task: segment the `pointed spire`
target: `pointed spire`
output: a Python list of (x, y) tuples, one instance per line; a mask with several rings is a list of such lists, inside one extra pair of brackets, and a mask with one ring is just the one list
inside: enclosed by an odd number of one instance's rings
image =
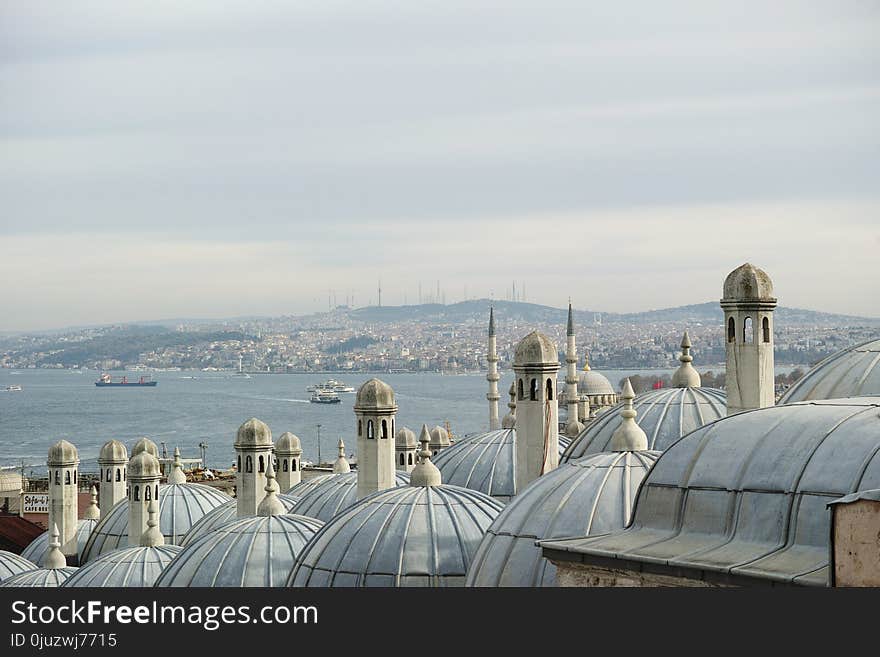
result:
[(100, 509), (98, 506), (97, 497), (98, 493), (96, 488), (93, 484), (90, 490), (90, 504), (84, 512), (83, 517), (85, 519), (91, 519), (98, 520), (100, 517)]
[(628, 377), (625, 382), (621, 397), (623, 401), (623, 409), (619, 412), (622, 419), (620, 426), (613, 432), (610, 444), (610, 450), (615, 452), (648, 450), (647, 436), (635, 421), (637, 414), (633, 405), (635, 395)]
[(338, 444), (338, 457), (334, 463), (332, 471), (335, 474), (340, 474), (349, 473), (351, 470), (350, 465), (347, 460), (345, 454), (345, 446), (343, 441), (340, 437)]
[(282, 515), (287, 512), (277, 495), (278, 489), (274, 468), (273, 459), (270, 455), (268, 459), (268, 467), (266, 473), (266, 484), (265, 489), (266, 495), (259, 505), (257, 511), (257, 516), (265, 516)]
[(575, 335), (573, 319), (573, 315), (571, 302), (569, 299), (568, 312), (567, 335), (571, 336)]
[(489, 330), (488, 334), (490, 338), (491, 337), (496, 335), (494, 316), (494, 307), (490, 306)]
[(509, 395), (510, 399), (508, 403), (509, 410), (502, 420), (502, 429), (511, 429), (515, 428), (516, 416), (516, 392), (515, 383), (511, 383), (509, 390)]
[(61, 551), (60, 535), (57, 524), (53, 523), (51, 530), (50, 539), (47, 549), (42, 562), (42, 568), (49, 569), (54, 569), (65, 568), (67, 565), (66, 557)]
[(686, 329), (681, 342), (682, 354), (678, 357), (681, 364), (677, 370), (673, 373), (671, 382), (674, 387), (701, 387), (701, 377), (692, 364), (693, 358), (690, 354), (691, 343)]
[(157, 502), (154, 500), (148, 504), (148, 512), (147, 529), (142, 535), (140, 543), (142, 547), (157, 547), (165, 544), (165, 540), (163, 535), (159, 529), (158, 513)]
[(176, 446), (174, 452), (174, 458), (171, 471), (168, 476), (168, 484), (177, 484), (186, 483), (186, 478), (180, 458), (180, 454), (179, 447)]
[(431, 435), (426, 424), (424, 423), (419, 440), (421, 444), (421, 449), (418, 454), (419, 462), (410, 473), (410, 485), (423, 487), (432, 486), (438, 486), (442, 484), (441, 474), (438, 468), (431, 462), (431, 452), (427, 446), (431, 440)]

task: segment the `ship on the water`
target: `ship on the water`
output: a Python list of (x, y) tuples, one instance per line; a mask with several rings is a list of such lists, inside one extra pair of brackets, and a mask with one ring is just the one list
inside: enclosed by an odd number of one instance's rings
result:
[(328, 389), (316, 389), (311, 396), (309, 400), (311, 403), (332, 404), (340, 403), (341, 401), (340, 397), (335, 391)]
[(140, 386), (144, 386), (153, 387), (157, 386), (158, 381), (154, 381), (148, 376), (141, 376), (138, 381), (128, 381), (127, 376), (122, 376), (120, 381), (114, 382), (109, 374), (103, 373), (95, 384), (98, 387)]

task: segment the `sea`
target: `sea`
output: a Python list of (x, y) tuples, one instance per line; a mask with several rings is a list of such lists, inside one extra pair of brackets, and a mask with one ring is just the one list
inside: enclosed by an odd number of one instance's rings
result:
[[(250, 379), (225, 372), (181, 371), (150, 372), (157, 387), (95, 387), (98, 371), (31, 369), (0, 369), (0, 467), (23, 466), (25, 474), (44, 477), (47, 448), (62, 437), (77, 446), (83, 472), (97, 472), (96, 458), (102, 445), (110, 439), (120, 440), (130, 448), (139, 437), (147, 436), (171, 455), (178, 446), (184, 459), (200, 457), (199, 443), (206, 444), (206, 467), (225, 469), (233, 464), (235, 431), (246, 420), (254, 416), (269, 425), (274, 438), (289, 430), (301, 439), (304, 461), (327, 462), (335, 459), (339, 438), (344, 439), (347, 455), (356, 453), (354, 393), (340, 393), (341, 404), (310, 404), (307, 387), (332, 377), (356, 388), (372, 375), (365, 373), (332, 373), (250, 374)], [(449, 426), (454, 435), (461, 437), (488, 429), (487, 383), (484, 374), (443, 375), (438, 373), (379, 373), (378, 377), (393, 387), (398, 405), (397, 427), (408, 426), (418, 434), (422, 424)], [(616, 388), (622, 378), (636, 374), (671, 374), (675, 369), (607, 370), (601, 371)], [(504, 370), (499, 386), (502, 397), (498, 414), (505, 415), (512, 372)], [(144, 372), (127, 372), (128, 380), (137, 380)], [(7, 385), (20, 384), (22, 391), (6, 391)], [(114, 382), (124, 373), (113, 371)], [(792, 368), (776, 368), (779, 373)]]

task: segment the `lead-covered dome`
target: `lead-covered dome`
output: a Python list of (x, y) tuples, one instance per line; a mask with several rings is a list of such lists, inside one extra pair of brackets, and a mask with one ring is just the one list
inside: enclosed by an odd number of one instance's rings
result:
[[(230, 500), (229, 496), (214, 488), (202, 484), (187, 483), (159, 485), (159, 529), (164, 537), (166, 544), (179, 545), (192, 526), (207, 513)], [(80, 564), (85, 563), (101, 555), (122, 547), (128, 547), (129, 502), (125, 499), (116, 504), (105, 517), (100, 520), (91, 535), (81, 555)]]
[(723, 287), (724, 299), (733, 300), (774, 300), (772, 282), (768, 274), (762, 270), (749, 263), (745, 263), (731, 272), (726, 278)]
[(130, 478), (161, 478), (161, 471), (158, 459), (147, 451), (142, 451), (133, 456), (128, 464), (127, 475)]
[(395, 436), (395, 445), (397, 449), (413, 449), (417, 448), (418, 444), (414, 431), (409, 428), (404, 426), (404, 427), (399, 428)]
[[(300, 499), (296, 507), (296, 513), (326, 522), (345, 509), (357, 502), (357, 471), (339, 474), (327, 475), (303, 482), (291, 488), (288, 493)], [(410, 473), (398, 470), (394, 472), (396, 486), (407, 486), (410, 481)]]
[(880, 339), (873, 339), (840, 351), (820, 361), (789, 389), (779, 400), (777, 404), (785, 404), (802, 401), (873, 395), (880, 395)]
[[(79, 563), (83, 563), (83, 558), (89, 538), (99, 523), (99, 519), (84, 518), (77, 520), (77, 526), (75, 534), (76, 538)], [(50, 538), (48, 531), (45, 531), (34, 539), (22, 552), (21, 556), (36, 564), (41, 564), (43, 557), (47, 550)]]
[(556, 346), (550, 338), (538, 331), (533, 331), (526, 336), (516, 345), (514, 355), (514, 367), (522, 366), (552, 364), (558, 364), (559, 360)]
[[(647, 433), (648, 449), (663, 451), (685, 434), (726, 415), (726, 393), (712, 388), (666, 388), (643, 393), (634, 399), (633, 404), (637, 414), (636, 423)], [(620, 424), (619, 405), (607, 410), (590, 423), (582, 433), (572, 441), (560, 460), (565, 462), (585, 456), (609, 451), (612, 435)]]
[(112, 439), (103, 445), (99, 453), (98, 460), (99, 463), (125, 463), (128, 459), (128, 454), (125, 446), (122, 442)]
[(393, 389), (386, 383), (376, 378), (371, 378), (359, 387), (357, 392), (354, 407), (355, 410), (388, 410), (397, 408)]
[(276, 454), (301, 454), (302, 452), (301, 440), (294, 434), (290, 432), (284, 432), (278, 439), (275, 444), (275, 450)]
[(0, 582), (2, 582), (10, 577), (20, 573), (34, 570), (38, 568), (37, 564), (26, 558), (17, 554), (4, 550), (0, 550)]
[(499, 502), (479, 492), (445, 484), (434, 486), (406, 486), (376, 492), (340, 513), (322, 528), (300, 555), (288, 581), (288, 586), (349, 587), (461, 586), (474, 553), (483, 535), (502, 508)]
[(250, 418), (243, 423), (237, 431), (234, 447), (237, 449), (241, 448), (272, 447), (272, 436), (271, 431), (265, 423), (256, 418)]
[(76, 448), (72, 443), (62, 439), (51, 446), (48, 451), (48, 464), (52, 466), (71, 465), (78, 463), (78, 453)]
[(467, 586), (510, 586), (531, 587), (556, 585), (556, 568), (544, 558), (535, 542), (540, 539), (600, 534), (623, 528), (628, 521), (639, 485), (661, 452), (653, 451), (625, 451), (598, 454), (563, 465), (535, 480), (506, 506), (489, 528), (478, 549), (468, 574)]
[(132, 458), (138, 454), (144, 452), (148, 452), (156, 458), (159, 459), (159, 453), (156, 444), (150, 439), (146, 437), (141, 437), (134, 445), (131, 452), (131, 456)]
[(183, 548), (175, 545), (161, 545), (157, 546), (139, 546), (123, 548), (104, 554), (79, 568), (61, 585), (66, 588), (85, 587), (152, 587), (161, 573)]
[[(207, 513), (195, 523), (180, 543), (181, 547), (185, 547), (230, 521), (237, 518), (237, 500), (232, 499)], [(300, 498), (287, 494), (278, 494), (278, 498), (287, 513), (291, 513)]]
[(577, 388), (579, 395), (595, 396), (602, 395), (616, 395), (612, 385), (608, 379), (600, 373), (591, 369), (583, 371), (579, 374)]
[(70, 566), (61, 568), (40, 568), (19, 573), (8, 578), (0, 582), (0, 587), (41, 588), (50, 588), (59, 587), (79, 569)]

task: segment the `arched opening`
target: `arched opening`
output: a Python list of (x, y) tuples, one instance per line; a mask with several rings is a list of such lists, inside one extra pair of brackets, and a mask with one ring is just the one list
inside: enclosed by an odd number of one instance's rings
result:
[(159, 488), (158, 484), (157, 484), (154, 489), (154, 497), (158, 502), (159, 498)]
[(261, 473), (265, 472), (265, 465), (264, 458), (261, 454), (258, 461), (259, 473)]
[(395, 423), (394, 419), (392, 419), (391, 424), (391, 433), (392, 435), (396, 435), (395, 428)]
[(151, 493), (151, 488), (152, 487), (148, 486), (145, 489), (145, 501), (151, 501), (152, 498)]
[(134, 488), (134, 501), (139, 501), (140, 499), (139, 490), (139, 486), (135, 485)]
[(523, 383), (522, 379), (518, 379), (518, 399), (520, 400), (524, 400), (524, 396)]
[(282, 466), (283, 472), (288, 472), (289, 468), (288, 459), (284, 459), (282, 463)]
[[(111, 482), (112, 478), (112, 474), (110, 469), (108, 467), (106, 474), (106, 480), (107, 482)], [(120, 481), (120, 476), (119, 469), (117, 469), (116, 474), (116, 481)]]
[(532, 378), (530, 384), (530, 400), (535, 401), (537, 400), (537, 383), (536, 379)]
[(245, 471), (250, 474), (253, 470), (253, 468), (251, 456), (248, 455), (246, 458), (245, 465)]
[(374, 433), (373, 422), (372, 420), (368, 420), (367, 425), (367, 439), (374, 439)]
[(409, 453), (408, 456), (408, 465), (413, 465), (413, 457), (412, 453)]
[(553, 392), (552, 383), (551, 379), (548, 378), (546, 381), (546, 399), (552, 401), (553, 399)]
[(770, 334), (769, 319), (765, 316), (762, 320), (762, 324), (763, 342), (768, 344), (770, 341)]
[(60, 471), (56, 470), (54, 472), (54, 482), (56, 485), (60, 485)]
[(728, 327), (727, 336), (728, 342), (733, 342), (735, 339), (735, 321), (733, 317), (730, 317), (728, 321)]
[(240, 473), (242, 470), (242, 463), (241, 456), (240, 454), (237, 458), (237, 469)]
[(298, 462), (295, 458), (291, 463), (291, 471), (295, 472), (298, 468)]
[(77, 482), (77, 470), (74, 470), (73, 473), (73, 483), (76, 484)]
[(388, 437), (388, 427), (387, 422), (384, 418), (381, 422), (381, 438), (383, 439), (387, 439)]
[(116, 481), (119, 482), (121, 481), (121, 469), (117, 468), (116, 473)]
[(400, 465), (403, 466), (406, 464), (405, 461), (405, 454), (402, 452), (401, 451), (400, 458)]
[(745, 344), (752, 344), (754, 340), (753, 323), (751, 317), (746, 317), (743, 324), (743, 335), (742, 342)]
[(362, 422), (359, 418), (358, 423), (358, 427), (357, 432), (359, 437), (362, 436)]
[(67, 485), (71, 484), (71, 475), (70, 471), (65, 471), (65, 485)]

